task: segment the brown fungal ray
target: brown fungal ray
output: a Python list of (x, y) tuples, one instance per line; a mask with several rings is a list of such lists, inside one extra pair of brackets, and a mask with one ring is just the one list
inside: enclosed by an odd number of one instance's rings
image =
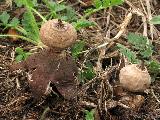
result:
[(140, 107), (141, 107), (144, 102), (145, 98), (141, 95), (125, 95), (127, 96), (123, 96), (119, 101), (124, 104), (131, 108), (133, 110), (138, 111)]
[(64, 98), (70, 99), (71, 98), (76, 94), (76, 90), (75, 75), (77, 72), (77, 68), (75, 63), (70, 55), (57, 53), (52, 49), (46, 49), (48, 50), (44, 50), (39, 53), (34, 54), (29, 57), (24, 61), (20, 63), (12, 65), (11, 68), (11, 70), (22, 69), (27, 69), (28, 71), (32, 71), (32, 73), (30, 78), (28, 81), (29, 83), (34, 96), (38, 98), (44, 95), (46, 91), (48, 85), (51, 81), (53, 83)]

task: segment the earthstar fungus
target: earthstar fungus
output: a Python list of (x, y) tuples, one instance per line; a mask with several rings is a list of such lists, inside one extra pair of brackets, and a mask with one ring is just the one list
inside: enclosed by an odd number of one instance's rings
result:
[(72, 58), (69, 54), (64, 52), (63, 50), (68, 47), (70, 46), (76, 41), (77, 35), (76, 31), (72, 25), (66, 22), (57, 19), (53, 19), (48, 21), (42, 25), (40, 31), (40, 35), (42, 43), (49, 47), (48, 48), (38, 53), (36, 53), (28, 57), (26, 60), (16, 64), (14, 64), (10, 67), (12, 71), (13, 70), (21, 69), (28, 70), (30, 74), (28, 75), (30, 76), (28, 80), (30, 86), (33, 94), (36, 98), (39, 98), (46, 95), (50, 93), (50, 91), (54, 91), (55, 92), (50, 85), (52, 82), (58, 91), (58, 95), (60, 93), (64, 98), (68, 99), (73, 98), (76, 94), (76, 87), (75, 76), (77, 72), (77, 68), (76, 64)]

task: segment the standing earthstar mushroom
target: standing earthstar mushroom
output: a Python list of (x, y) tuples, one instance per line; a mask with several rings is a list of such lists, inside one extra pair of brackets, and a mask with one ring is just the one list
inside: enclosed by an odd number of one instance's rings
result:
[(76, 87), (75, 76), (77, 73), (77, 69), (75, 61), (72, 58), (69, 54), (63, 52), (64, 49), (72, 45), (76, 40), (77, 35), (76, 31), (72, 25), (68, 23), (55, 19), (52, 20), (50, 20), (43, 24), (40, 30), (40, 34), (41, 40), (48, 48), (38, 53), (36, 53), (28, 57), (25, 61), (12, 65), (11, 68), (13, 70), (19, 69), (23, 69), (28, 70), (30, 74), (29, 77), (28, 81), (32, 91), (33, 95), (38, 99), (45, 95), (50, 93), (50, 90), (54, 92), (56, 92), (50, 85), (52, 82), (58, 91), (58, 94), (61, 94), (64, 98), (69, 99), (74, 98), (75, 95), (76, 97)]
[(140, 67), (139, 68), (137, 64), (130, 64), (132, 65), (127, 65), (120, 70), (119, 78), (120, 82), (120, 83), (124, 89), (126, 89), (132, 92), (143, 92), (150, 86), (151, 82), (151, 78), (147, 70), (147, 68), (144, 68), (143, 71)]

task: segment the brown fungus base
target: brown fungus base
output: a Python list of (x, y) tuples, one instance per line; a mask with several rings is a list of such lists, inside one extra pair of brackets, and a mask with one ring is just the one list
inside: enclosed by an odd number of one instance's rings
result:
[(58, 94), (60, 93), (63, 97), (69, 99), (75, 96), (76, 92), (75, 74), (77, 73), (77, 68), (75, 62), (73, 61), (71, 56), (66, 53), (57, 53), (52, 49), (48, 49), (32, 55), (26, 60), (22, 62), (15, 64), (10, 67), (12, 71), (13, 70), (17, 70), (19, 69), (28, 71), (28, 81), (34, 96), (37, 98), (39, 98), (45, 95), (50, 93), (50, 91), (52, 88), (50, 86), (51, 82), (58, 90), (58, 93), (55, 91), (54, 90), (52, 91), (56, 93), (54, 94)]

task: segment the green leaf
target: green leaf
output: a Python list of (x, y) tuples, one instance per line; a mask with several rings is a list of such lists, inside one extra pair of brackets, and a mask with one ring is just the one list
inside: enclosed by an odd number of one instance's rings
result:
[(22, 24), (24, 28), (27, 32), (27, 36), (31, 39), (37, 42), (37, 44), (40, 40), (39, 33), (39, 29), (33, 14), (31, 11), (31, 10), (28, 9), (27, 12), (24, 13), (23, 17)]
[(19, 62), (23, 61), (23, 54), (19, 54), (21, 55), (17, 55), (15, 59), (17, 61), (15, 62)]
[(102, 1), (100, 0), (94, 0), (93, 2), (95, 7), (98, 8), (102, 6)]
[(76, 43), (71, 49), (72, 56), (76, 59), (79, 57), (80, 53), (84, 50), (85, 42), (84, 41), (80, 41)]
[(160, 74), (160, 63), (157, 61), (153, 60), (149, 62), (149, 68), (150, 72), (156, 74)]
[(28, 52), (25, 52), (23, 55), (23, 59), (25, 60), (33, 53)]
[(160, 24), (160, 15), (153, 17), (150, 22), (150, 23), (155, 24)]
[(75, 10), (73, 8), (62, 3), (60, 4), (52, 1), (44, 0), (43, 1), (47, 6), (50, 10), (52, 14), (53, 19), (54, 18), (56, 18), (66, 21), (73, 21), (77, 20), (77, 18)]
[(86, 65), (87, 69), (85, 70), (83, 74), (84, 74), (85, 78), (89, 80), (93, 79), (95, 77), (95, 73), (93, 69), (93, 65), (89, 62), (87, 62)]
[(24, 52), (22, 48), (18, 47), (15, 49), (15, 50), (17, 54), (23, 54)]
[(29, 7), (34, 7), (34, 1), (36, 0), (23, 0), (24, 2), (25, 8), (26, 6), (28, 10)]
[(152, 56), (153, 51), (151, 47), (147, 47), (145, 50), (141, 51), (140, 50), (140, 54), (141, 54), (143, 58), (148, 58)]
[(107, 8), (108, 7), (112, 7), (113, 6), (122, 4), (124, 1), (125, 0), (94, 0), (94, 5), (96, 8), (103, 7)]
[(5, 10), (0, 16), (0, 21), (2, 21), (4, 25), (7, 25), (8, 23), (8, 19), (9, 21), (10, 16)]
[(37, 0), (32, 0), (32, 2), (34, 6), (38, 6)]
[(143, 35), (138, 35), (133, 33), (129, 33), (127, 39), (128, 37), (128, 42), (133, 45), (132, 47), (139, 51), (139, 52), (142, 56), (143, 58), (147, 58), (151, 56), (153, 52), (151, 43), (150, 42), (147, 38), (148, 37), (141, 36)]
[(81, 82), (85, 82), (85, 81), (93, 79), (95, 76), (96, 75), (93, 69), (93, 66), (91, 62), (87, 62), (86, 64), (85, 62), (85, 69), (80, 72), (78, 78), (79, 76), (79, 78)]
[(78, 79), (83, 83), (84, 83), (89, 80), (93, 79), (96, 75), (94, 71), (93, 66), (91, 62), (87, 62), (86, 64), (85, 62), (85, 68), (81, 71), (78, 73)]
[(61, 17), (62, 20), (70, 22), (75, 21), (77, 20), (77, 16), (75, 10), (72, 8), (68, 6), (67, 6), (63, 13), (64, 14), (59, 15), (63, 17)]
[(25, 0), (14, 0), (14, 1), (18, 7), (20, 7), (25, 4)]
[[(110, 6), (121, 5), (124, 1), (125, 0), (110, 0)], [(109, 0), (105, 0), (103, 1), (107, 1)]]
[(147, 42), (148, 42), (147, 38), (141, 35), (138, 35), (133, 33), (129, 33), (127, 37), (129, 43), (133, 45), (135, 45), (133, 46), (137, 49), (141, 49), (141, 50), (145, 49)]
[(32, 9), (36, 3), (37, 0), (17, 0), (14, 2), (18, 5), (23, 5), (25, 6), (27, 10), (23, 15), (22, 23), (23, 27), (27, 32), (27, 37), (33, 40), (34, 41), (36, 41), (38, 45), (39, 40), (40, 42), (39, 33), (39, 29), (34, 16), (32, 12)]
[(89, 110), (85, 110), (85, 120), (94, 120), (94, 110), (88, 111)]
[(92, 8), (88, 8), (90, 9), (87, 9), (83, 12), (86, 14), (91, 13), (96, 9)]
[(74, 27), (78, 30), (82, 29), (83, 28), (89, 27), (90, 26), (94, 26), (95, 24), (95, 23), (90, 21), (84, 20), (78, 20), (74, 25)]
[[(67, 9), (67, 6), (62, 4), (57, 4), (57, 3), (53, 4), (52, 8), (54, 8), (54, 10), (55, 12), (59, 12), (64, 10)], [(53, 3), (53, 2), (52, 2)], [(52, 4), (51, 4), (52, 5)]]
[(15, 49), (16, 53), (17, 54), (18, 54), (15, 59), (17, 63), (18, 62), (22, 61), (29, 57), (32, 53), (28, 52), (25, 52), (22, 48), (18, 47)]
[(12, 27), (16, 27), (20, 22), (17, 18), (14, 17), (10, 22), (10, 26)]
[(100, 11), (101, 10), (105, 9), (109, 7), (112, 7), (113, 6), (122, 4), (124, 1), (125, 0), (94, 0), (94, 2), (93, 2), (95, 7), (97, 8), (94, 9), (92, 8), (90, 9), (91, 8), (87, 9), (84, 13), (86, 14), (82, 17), (84, 18), (87, 18), (88, 17), (92, 14)]
[(102, 0), (103, 4), (103, 7), (107, 7), (105, 8), (112, 6), (109, 4), (111, 4), (110, 0)]
[(14, 1), (18, 7), (22, 7), (23, 4), (25, 7), (33, 7), (36, 2), (36, 0), (14, 0)]
[(66, 9), (67, 6), (63, 5), (64, 4), (59, 4), (55, 2), (46, 0), (43, 0), (43, 1), (51, 11), (52, 13), (52, 11), (57, 12), (59, 12), (65, 9)]
[(129, 49), (124, 46), (120, 44), (117, 44), (117, 46), (122, 54), (126, 57), (128, 57), (126, 58), (130, 61), (128, 62), (135, 63), (139, 63), (139, 60), (137, 58), (136, 53), (135, 53)]

